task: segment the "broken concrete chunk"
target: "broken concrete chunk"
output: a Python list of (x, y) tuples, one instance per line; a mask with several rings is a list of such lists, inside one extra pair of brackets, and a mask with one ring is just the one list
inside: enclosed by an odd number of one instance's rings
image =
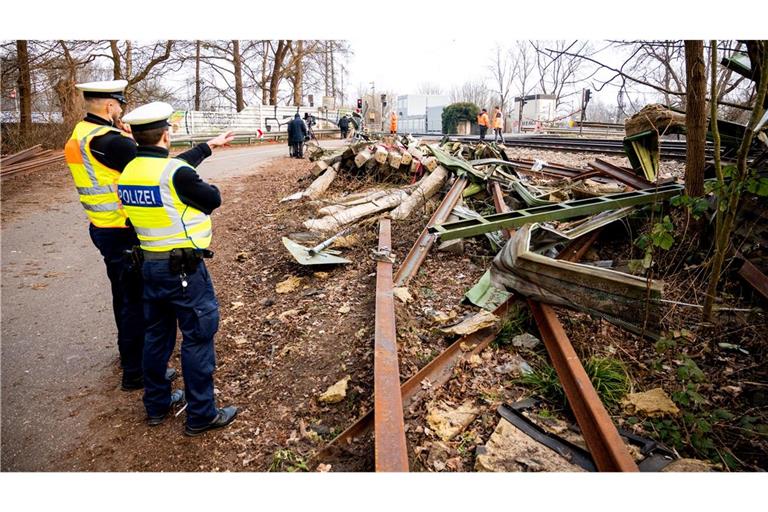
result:
[(511, 342), (513, 346), (520, 348), (533, 349), (541, 343), (539, 339), (529, 333), (524, 333), (513, 337)]
[(679, 414), (679, 409), (662, 388), (655, 388), (648, 391), (628, 394), (622, 403), (626, 411), (631, 414), (642, 414), (650, 417)]
[(661, 470), (663, 472), (711, 472), (715, 470), (712, 464), (706, 461), (695, 459), (682, 458), (672, 462)]
[(430, 448), (426, 463), (427, 467), (435, 470), (436, 471), (442, 471), (446, 469), (447, 461), (449, 459), (456, 454), (455, 450), (445, 443), (440, 441), (435, 441)]
[(431, 308), (425, 308), (423, 311), (424, 316), (428, 319), (435, 323), (445, 323), (449, 321), (457, 315), (453, 310), (450, 315), (449, 315), (441, 311), (438, 311)]
[(566, 458), (532, 439), (509, 422), (502, 419), (498, 424), (485, 446), (479, 452), (476, 458), (475, 467), (476, 471), (491, 472), (537, 472), (541, 471), (554, 472), (585, 472), (582, 468), (569, 462)]
[(317, 398), (321, 403), (332, 404), (341, 402), (346, 396), (347, 386), (351, 376), (347, 376), (331, 386), (321, 395)]
[(487, 327), (494, 325), (499, 319), (496, 315), (484, 310), (479, 313), (463, 321), (457, 325), (440, 330), (444, 333), (449, 334), (453, 334), (461, 336), (467, 335)]
[(393, 289), (393, 295), (403, 303), (408, 303), (414, 300), (409, 292), (407, 287), (397, 287)]
[(513, 376), (520, 376), (534, 372), (531, 367), (525, 360), (516, 355), (515, 354), (511, 361), (505, 363), (494, 368), (494, 372), (504, 375), (509, 374)]
[(331, 247), (338, 248), (354, 248), (360, 245), (359, 237), (355, 235), (348, 235), (346, 236), (341, 236), (334, 240)]
[(301, 277), (294, 276), (290, 276), (285, 280), (277, 284), (275, 289), (277, 294), (285, 294), (290, 293), (298, 289), (302, 281)]
[(349, 313), (351, 310), (350, 306), (346, 305), (342, 305), (338, 310), (339, 313), (344, 314)]
[(457, 408), (451, 408), (443, 402), (439, 402), (428, 407), (427, 422), (438, 437), (444, 441), (448, 441), (463, 431), (467, 426), (473, 422), (480, 412), (480, 409), (471, 400), (464, 403)]

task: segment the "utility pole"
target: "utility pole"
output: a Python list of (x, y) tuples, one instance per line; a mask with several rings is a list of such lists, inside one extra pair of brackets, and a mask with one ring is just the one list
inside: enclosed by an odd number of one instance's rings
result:
[(590, 99), (591, 93), (590, 89), (582, 89), (581, 113), (581, 117), (579, 131), (579, 135), (582, 136), (583, 125), (585, 118), (585, 113), (587, 105)]
[(371, 125), (373, 126), (375, 121), (375, 117), (377, 109), (376, 110), (375, 91), (375, 82), (373, 81), (371, 82), (370, 82), (372, 89), (371, 97), (371, 101), (373, 109), (372, 111), (373, 119), (371, 119)]

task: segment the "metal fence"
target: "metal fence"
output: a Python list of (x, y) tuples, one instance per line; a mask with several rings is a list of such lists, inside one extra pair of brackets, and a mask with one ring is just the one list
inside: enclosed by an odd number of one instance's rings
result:
[(303, 119), (305, 112), (315, 117), (317, 123), (312, 129), (319, 130), (327, 130), (336, 129), (339, 118), (345, 114), (351, 114), (351, 110), (340, 109), (334, 110), (326, 110), (320, 107), (309, 107), (265, 106), (261, 105), (247, 108), (240, 112), (188, 111), (176, 111), (171, 119), (172, 129), (172, 139), (216, 134), (226, 130), (230, 130), (241, 133), (256, 133), (259, 129), (266, 135), (272, 133), (286, 132), (288, 123), (298, 112)]

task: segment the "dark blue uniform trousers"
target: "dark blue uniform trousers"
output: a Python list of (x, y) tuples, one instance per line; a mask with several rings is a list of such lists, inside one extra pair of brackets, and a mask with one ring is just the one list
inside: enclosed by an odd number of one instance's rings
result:
[(219, 315), (218, 304), (210, 277), (203, 261), (200, 261), (196, 272), (186, 275), (187, 286), (183, 287), (180, 275), (171, 273), (168, 260), (145, 260), (143, 265), (144, 285), (144, 313), (146, 324), (143, 359), (145, 391), (143, 399), (147, 416), (161, 416), (167, 413), (170, 407), (171, 383), (165, 379), (165, 372), (176, 342), (177, 322), (182, 334), (181, 361), (187, 407), (187, 425), (195, 429), (211, 422), (217, 415), (214, 396), (213, 375), (215, 364), (214, 335), (218, 329)]
[(118, 332), (117, 341), (121, 365), (125, 378), (139, 377), (142, 373), (142, 356), (144, 337), (144, 328), (141, 271), (132, 264), (129, 257), (124, 254), (124, 250), (130, 250), (140, 243), (133, 228), (99, 228), (90, 223), (89, 233), (93, 242), (103, 256), (111, 286), (113, 307), (113, 311)]

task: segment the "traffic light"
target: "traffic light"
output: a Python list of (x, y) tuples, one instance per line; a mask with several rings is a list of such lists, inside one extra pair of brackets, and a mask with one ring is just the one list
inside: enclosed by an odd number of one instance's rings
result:
[(382, 108), (386, 108), (387, 104), (387, 95), (385, 94), (381, 94), (381, 98)]
[(363, 100), (360, 98), (358, 98), (357, 101), (357, 107), (358, 109), (362, 109), (363, 105)]
[(590, 100), (591, 94), (591, 90), (589, 89), (585, 89), (584, 92), (584, 96), (583, 101), (584, 107), (585, 109), (587, 105)]

